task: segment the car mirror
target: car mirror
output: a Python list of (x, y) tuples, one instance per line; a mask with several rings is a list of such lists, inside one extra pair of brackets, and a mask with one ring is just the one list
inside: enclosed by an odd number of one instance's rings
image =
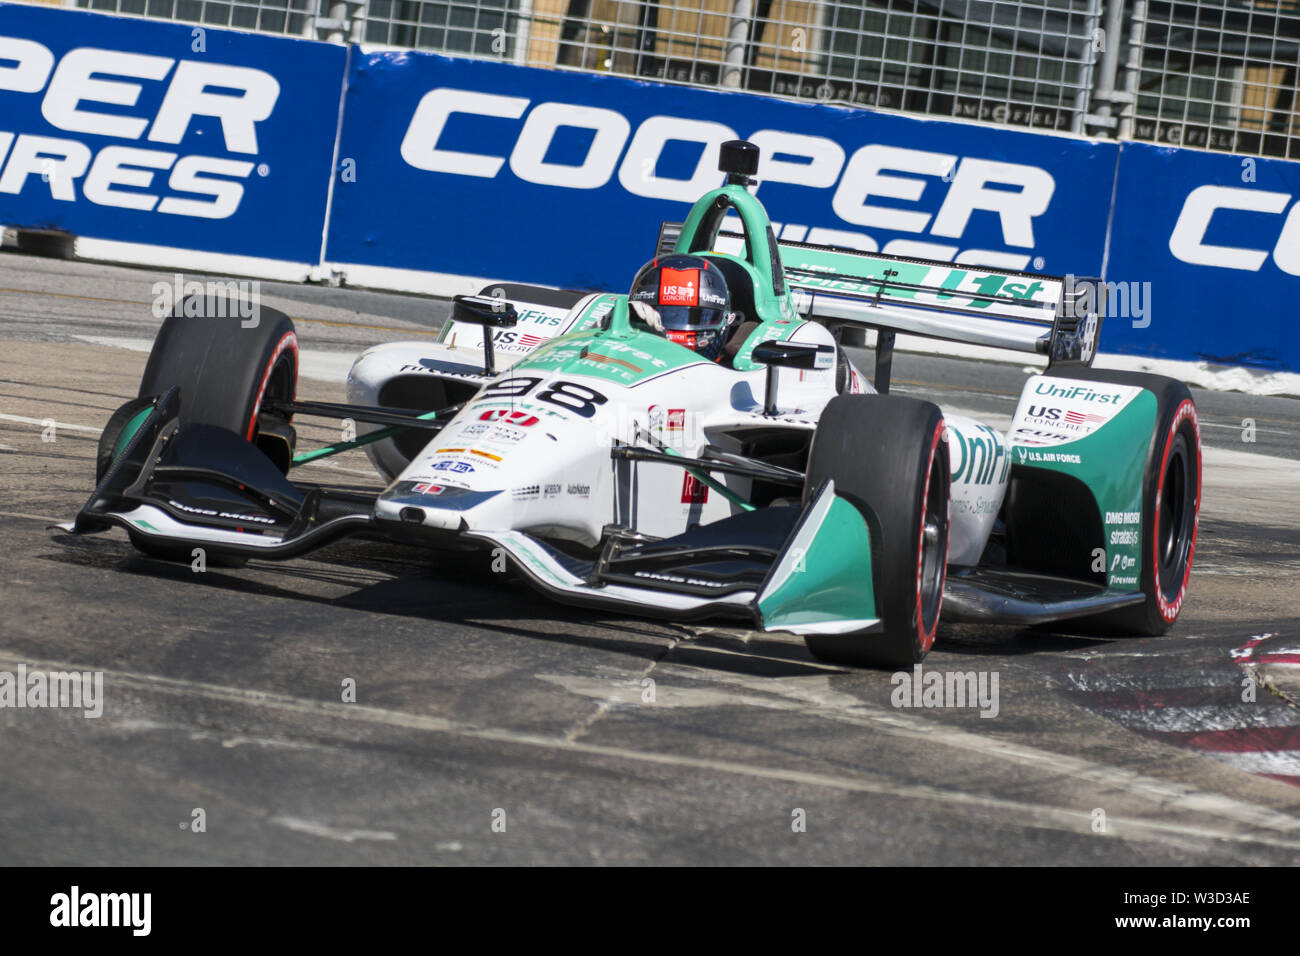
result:
[(484, 374), (491, 376), (495, 374), (493, 346), (493, 329), (512, 328), (518, 324), (518, 312), (509, 301), (499, 297), (475, 295), (455, 295), (453, 299), (452, 317), (455, 321), (478, 325), (483, 328)]
[(768, 341), (757, 344), (750, 355), (754, 361), (767, 367), (764, 406), (764, 414), (771, 416), (777, 414), (777, 368), (781, 367), (805, 370), (826, 370), (834, 367), (835, 361), (835, 346), (822, 344), (805, 344), (777, 341)]
[(752, 354), (753, 360), (770, 368), (775, 366), (811, 370), (825, 370), (834, 366), (834, 347), (830, 345), (769, 341), (761, 343), (754, 348)]

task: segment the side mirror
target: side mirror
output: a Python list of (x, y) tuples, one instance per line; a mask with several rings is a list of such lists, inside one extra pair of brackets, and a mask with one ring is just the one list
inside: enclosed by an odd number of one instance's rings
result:
[(782, 367), (806, 370), (825, 370), (835, 367), (835, 346), (820, 344), (805, 344), (777, 341), (759, 343), (753, 350), (752, 357), (754, 361), (767, 367), (764, 407), (764, 415), (776, 415), (777, 368)]
[(498, 328), (514, 328), (518, 322), (518, 313), (509, 301), (496, 297), (476, 295), (457, 295), (453, 297), (452, 320), (483, 326), (484, 372), (488, 375), (495, 375), (492, 339), (492, 330)]

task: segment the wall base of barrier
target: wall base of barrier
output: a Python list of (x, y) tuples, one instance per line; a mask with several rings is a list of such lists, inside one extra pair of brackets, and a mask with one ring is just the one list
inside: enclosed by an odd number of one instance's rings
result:
[(518, 280), (472, 276), (346, 263), (326, 262), (322, 268), (322, 273), (331, 277), (340, 285), (449, 298), (459, 294), (475, 294), (493, 282), (513, 282)]
[[(1300, 373), (1264, 370), (1242, 366), (1220, 365), (1203, 361), (1156, 358), (1101, 351), (1094, 362), (1097, 368), (1142, 372), (1168, 376), (1181, 380), (1191, 387), (1219, 391), (1229, 391), (1260, 396), (1300, 398)], [(895, 344), (897, 351), (954, 357), (975, 361), (1021, 365), (1027, 373), (1041, 372), (1046, 366), (1046, 359), (996, 349), (899, 334)], [(874, 347), (874, 333), (868, 333), (867, 347)]]
[(169, 247), (78, 237), (75, 244), (76, 257), (80, 259), (110, 262), (161, 269), (179, 269), (187, 272), (206, 273), (288, 282), (312, 281), (318, 277), (318, 267), (308, 263), (287, 262), (280, 260), (180, 249)]

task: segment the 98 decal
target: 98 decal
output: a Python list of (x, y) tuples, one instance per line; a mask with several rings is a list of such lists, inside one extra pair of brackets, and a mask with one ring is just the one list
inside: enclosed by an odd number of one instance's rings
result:
[(608, 400), (605, 395), (584, 385), (564, 380), (553, 382), (535, 394), (529, 395), (543, 380), (539, 377), (515, 377), (491, 383), (483, 391), (479, 397), (483, 399), (518, 398), (529, 396), (532, 401), (548, 403), (572, 412), (584, 418), (592, 418), (598, 406), (605, 404)]

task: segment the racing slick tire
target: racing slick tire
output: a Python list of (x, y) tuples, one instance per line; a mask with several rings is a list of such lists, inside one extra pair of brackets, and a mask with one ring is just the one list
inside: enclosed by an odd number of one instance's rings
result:
[[(142, 410), (173, 386), (180, 386), (180, 423), (210, 424), (230, 429), (258, 447), (285, 473), (290, 465), (296, 438), (290, 418), (262, 411), (268, 397), (288, 401), (295, 399), (298, 369), (298, 347), (293, 322), (280, 311), (259, 305), (253, 325), (233, 312), (229, 303), (209, 297), (198, 304), (187, 299), (161, 325), (148, 359), (137, 398), (117, 408), (100, 437), (96, 464), (98, 481), (102, 478), (125, 443), (123, 433)], [(142, 552), (159, 559), (190, 561), (192, 548), (182, 545), (159, 545), (131, 531), (131, 542)], [(247, 559), (213, 556), (213, 562), (223, 566), (241, 566)]]
[(1187, 590), (1197, 537), (1202, 489), (1202, 450), (1197, 412), (1189, 388), (1177, 379), (1145, 373), (1072, 367), (1060, 375), (1074, 379), (1145, 388), (1157, 398), (1157, 413), (1143, 477), (1140, 586), (1145, 602), (1078, 621), (1108, 632), (1154, 637), (1166, 633), (1179, 616)]
[(875, 609), (884, 629), (860, 634), (804, 636), (810, 652), (823, 662), (861, 666), (910, 667), (923, 659), (933, 644), (941, 610), (949, 537), (950, 470), (944, 420), (940, 408), (929, 402), (892, 395), (840, 395), (828, 403), (818, 423), (809, 455), (804, 497), (814, 494), (826, 478), (833, 479), (836, 494), (855, 506), (870, 529), (874, 581), (863, 582), (863, 587), (874, 587)]
[(231, 312), (230, 303), (209, 297), (197, 309), (188, 298), (161, 324), (143, 375), (139, 393), (140, 398), (159, 396), (173, 386), (180, 386), (180, 424), (199, 423), (219, 426), (239, 434), (262, 450), (285, 473), (291, 462), (295, 440), (291, 419), (263, 412), (263, 403), (271, 398), (292, 402), (296, 394), (299, 359), (295, 329), (287, 314), (259, 305), (252, 325)]

